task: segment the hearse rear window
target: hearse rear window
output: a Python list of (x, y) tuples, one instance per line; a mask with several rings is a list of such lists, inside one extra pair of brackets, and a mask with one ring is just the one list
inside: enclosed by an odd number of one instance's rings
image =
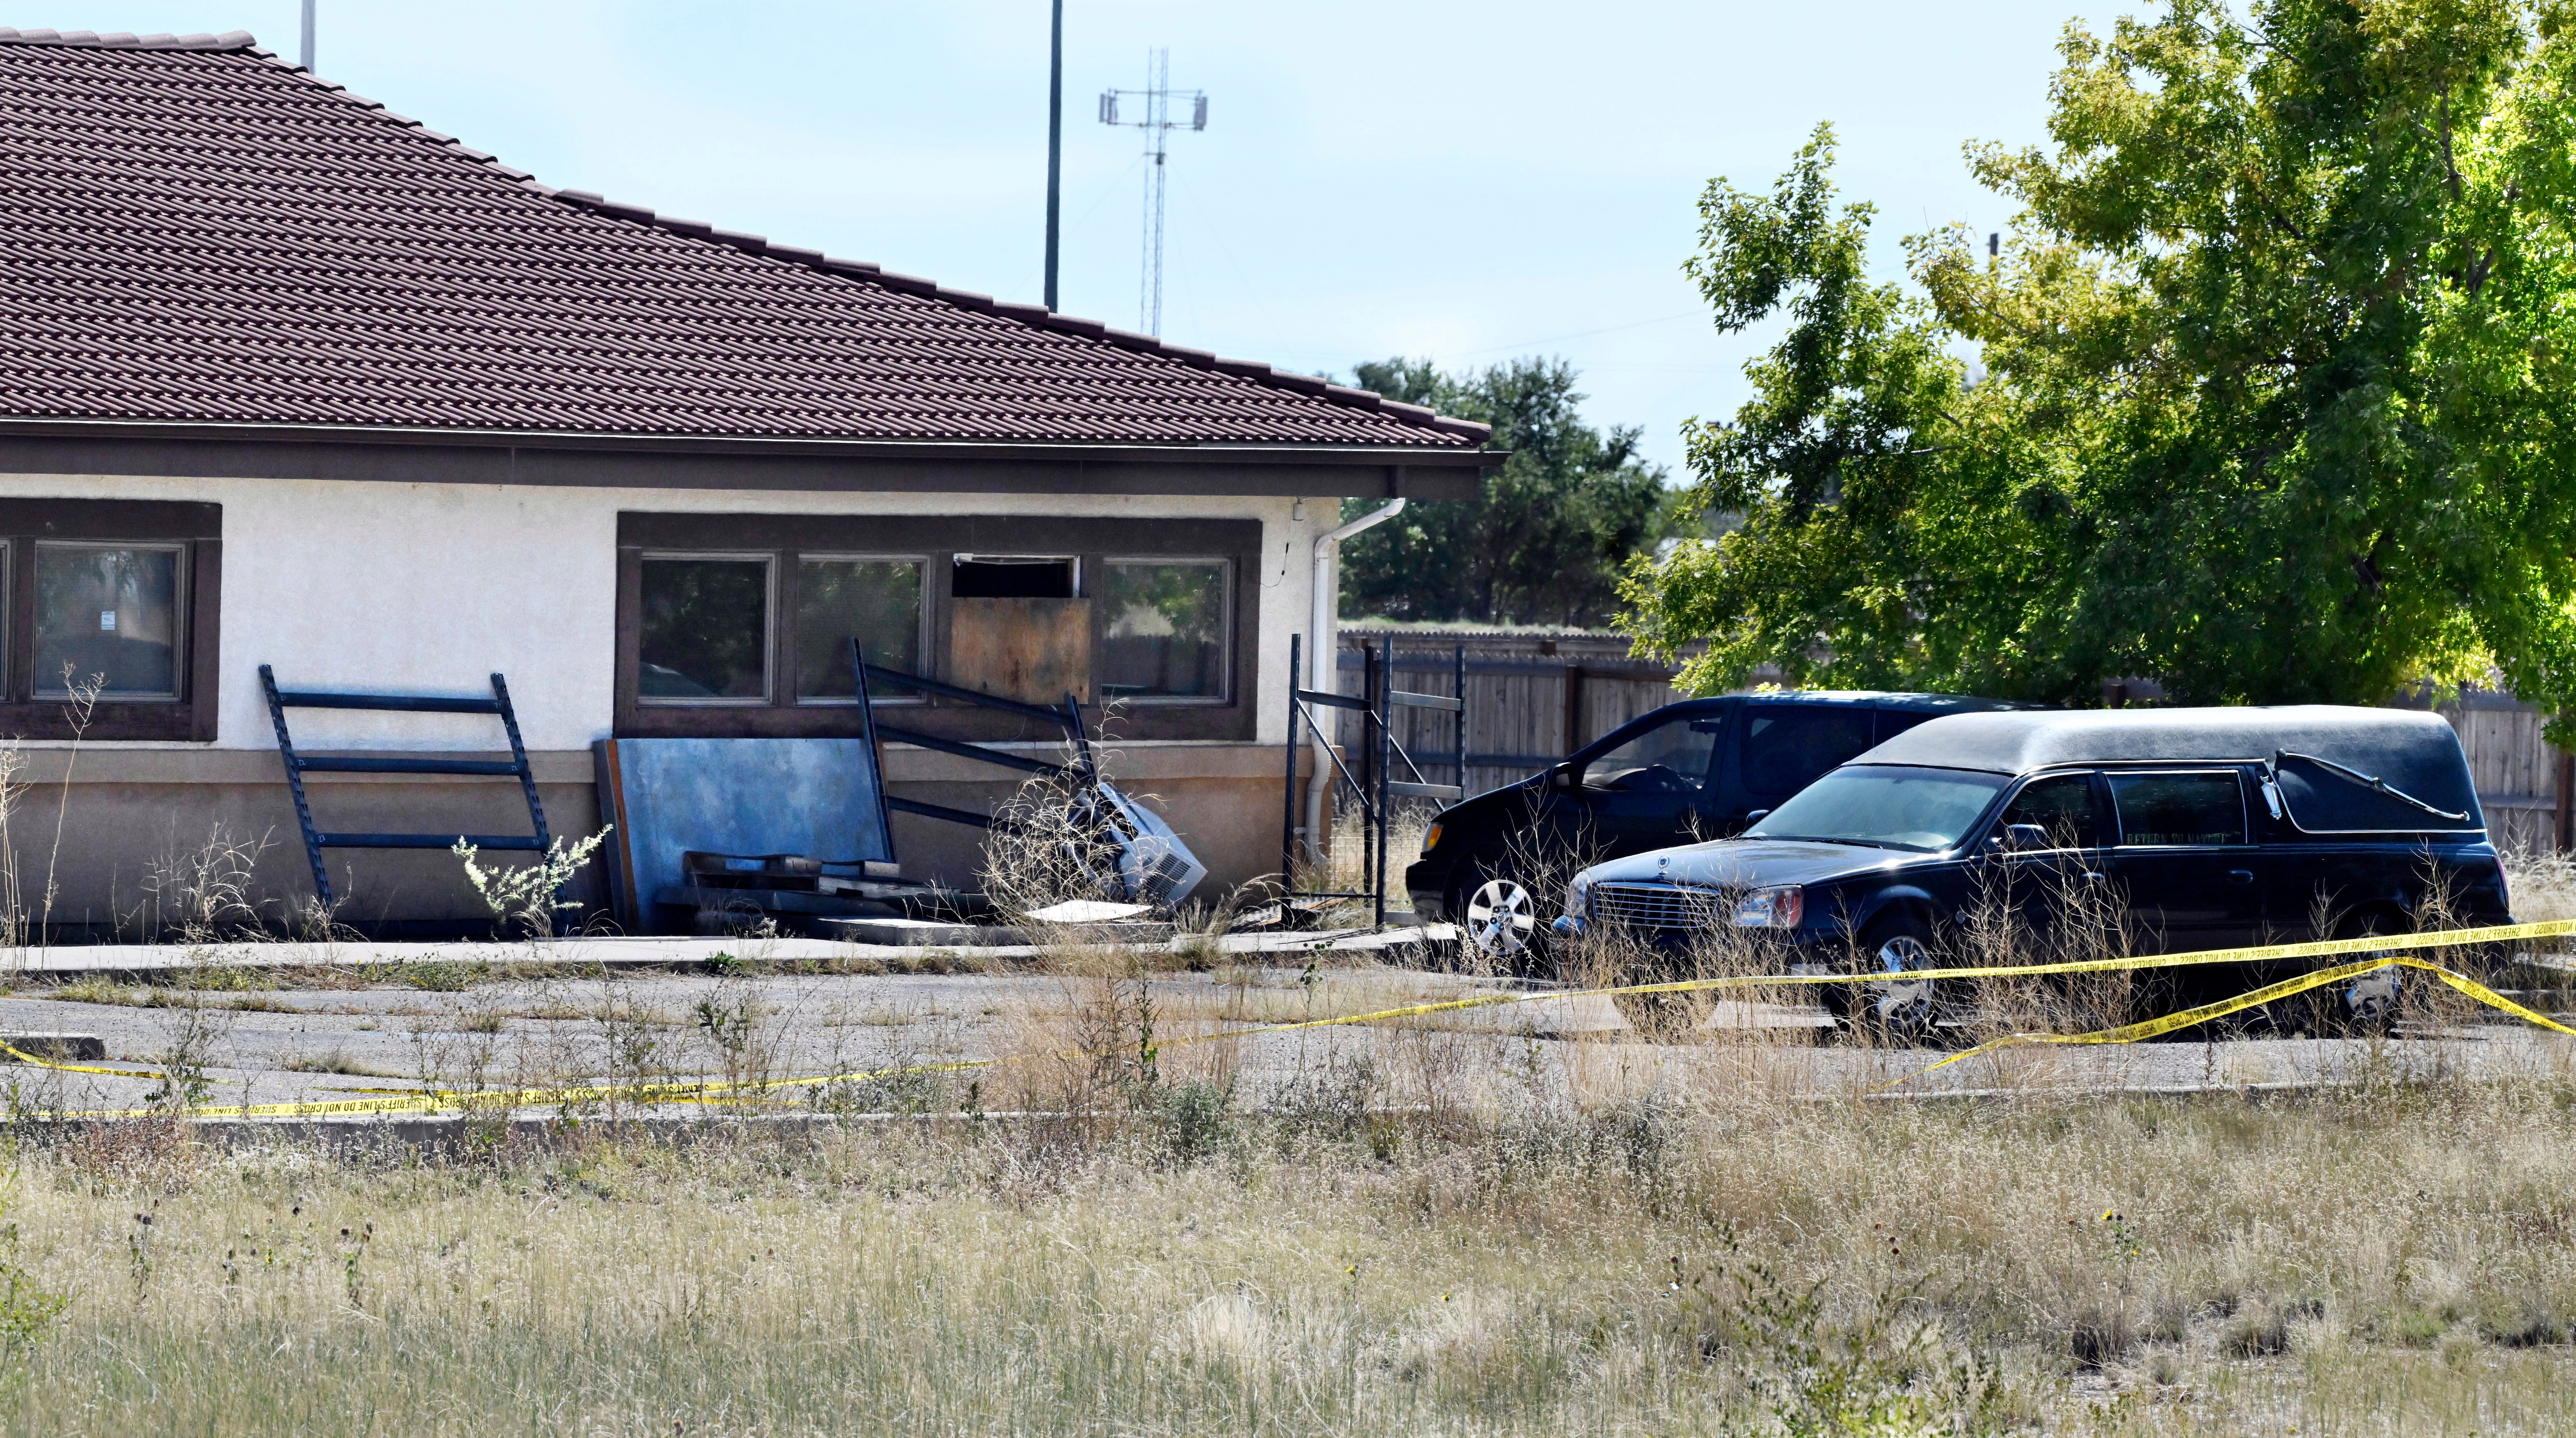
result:
[(2232, 771), (2192, 773), (2115, 774), (2108, 776), (2125, 846), (2234, 846), (2247, 842), (2246, 821), (2239, 776)]

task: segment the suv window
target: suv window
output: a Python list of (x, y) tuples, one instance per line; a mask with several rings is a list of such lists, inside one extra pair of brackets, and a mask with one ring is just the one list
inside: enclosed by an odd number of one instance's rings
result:
[(2000, 822), (2004, 825), (2036, 825), (2047, 833), (2053, 848), (2099, 848), (2101, 837), (2090, 774), (2063, 774), (2039, 778), (2025, 785), (2007, 807)]
[(1640, 733), (1587, 762), (1583, 782), (1586, 789), (1631, 792), (1698, 792), (1709, 778), (1716, 737), (1726, 721), (1721, 713), (1694, 717), (1680, 717)]
[(2234, 846), (2248, 842), (2239, 775), (2232, 771), (2172, 774), (2116, 774), (2108, 777), (2124, 846)]
[(1873, 747), (1874, 710), (1861, 706), (1773, 705), (1748, 705), (1745, 734), (1740, 752), (1742, 778), (1747, 792), (1763, 796), (1783, 796), (1799, 792), (1822, 775)]

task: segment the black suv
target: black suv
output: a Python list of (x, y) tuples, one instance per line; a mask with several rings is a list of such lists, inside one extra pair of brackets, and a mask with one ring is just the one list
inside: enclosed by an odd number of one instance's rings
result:
[(1590, 862), (1733, 834), (1828, 771), (1901, 732), (1943, 715), (2021, 707), (1973, 697), (1869, 692), (1787, 691), (1690, 700), (1661, 707), (1612, 731), (1540, 775), (1463, 801), (1440, 814), (1426, 831), (1422, 856), (1404, 875), (1415, 912), (1426, 920), (1458, 923), (1463, 943), (1494, 962), (1519, 965), (1555, 910), (1552, 901), (1574, 869)]
[[(1956, 942), (1972, 913), (2007, 909), (2035, 936), (2065, 921), (2118, 924), (2117, 943), (2144, 954), (2410, 930), (2437, 889), (2446, 923), (2510, 924), (2507, 885), (2454, 730), (2438, 715), (2393, 709), (2293, 707), (1967, 714), (1917, 726), (1817, 781), (1735, 839), (1633, 856), (1587, 869), (1570, 886), (1560, 933), (1610, 925), (1670, 948), (1717, 924), (1767, 932), (1789, 962), (1894, 974), (1935, 965), (1966, 947)], [(2136, 1004), (2153, 1013), (2243, 992), (2331, 960), (2148, 971)], [(1899, 1031), (1926, 1032), (1943, 1014), (1933, 983), (1897, 981), (1827, 989), (1837, 1011)], [(2342, 1019), (2383, 1020), (2397, 997), (2397, 969), (2370, 973), (2340, 989)]]

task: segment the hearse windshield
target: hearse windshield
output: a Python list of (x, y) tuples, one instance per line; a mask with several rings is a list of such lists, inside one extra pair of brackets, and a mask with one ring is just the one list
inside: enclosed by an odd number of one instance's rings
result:
[(1745, 832), (1745, 838), (1800, 839), (1921, 851), (1948, 849), (1958, 843), (2009, 780), (2008, 776), (1970, 771), (1881, 765), (1849, 765), (1821, 777)]

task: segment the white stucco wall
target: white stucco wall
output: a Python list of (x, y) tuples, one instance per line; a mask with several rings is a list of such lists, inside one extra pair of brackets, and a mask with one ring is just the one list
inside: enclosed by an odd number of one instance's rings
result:
[[(0, 496), (189, 500), (223, 505), (221, 702), (215, 748), (269, 749), (275, 740), (256, 671), (268, 662), (284, 686), (487, 693), (489, 672), (504, 672), (530, 749), (576, 750), (609, 733), (613, 707), (617, 513), (621, 511), (927, 515), (1004, 514), (1097, 517), (1259, 519), (1264, 525), (1259, 612), (1245, 632), (1257, 637), (1256, 718), (1262, 742), (1284, 738), (1286, 641), (1308, 621), (1311, 537), (1336, 521), (1338, 500), (1306, 499), (1301, 522), (1287, 498), (711, 491), (272, 480), (0, 475)], [(487, 719), (453, 716), (338, 714), (306, 710), (292, 715), (298, 747), (495, 748), (498, 729)]]

